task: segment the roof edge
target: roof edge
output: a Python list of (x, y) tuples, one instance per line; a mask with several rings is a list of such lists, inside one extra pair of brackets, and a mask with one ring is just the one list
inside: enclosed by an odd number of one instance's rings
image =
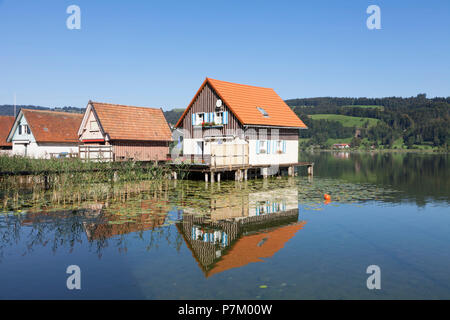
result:
[(181, 122), (184, 118), (189, 110), (204, 87), (208, 84), (210, 85), (217, 95), (218, 95), (228, 108), (243, 126), (244, 124), (242, 120), (232, 108), (228, 102), (223, 97), (217, 89), (210, 80), (210, 79), (214, 80), (214, 79), (206, 77), (204, 81), (192, 99), (188, 106), (183, 113), (178, 121), (175, 125), (174, 127), (177, 128), (180, 126)]

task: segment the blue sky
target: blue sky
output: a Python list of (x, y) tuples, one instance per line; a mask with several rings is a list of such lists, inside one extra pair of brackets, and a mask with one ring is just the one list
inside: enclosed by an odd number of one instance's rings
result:
[[(15, 92), (18, 104), (30, 104), (54, 107), (68, 105), (83, 108), (89, 99), (99, 101), (132, 105), (160, 107), (166, 109), (185, 108), (206, 76), (222, 80), (274, 88), (283, 99), (300, 97), (337, 96), (358, 97), (411, 96), (426, 92), (428, 96), (450, 96), (450, 1), (400, 1), (320, 1), (245, 1), (221, 0), (199, 1), (156, 1), (44, 0), (40, 1), (0, 0), (0, 104), (12, 104)], [(373, 3), (381, 8), (381, 30), (368, 30), (366, 8)], [(66, 29), (67, 7), (74, 4), (81, 8), (81, 30)]]

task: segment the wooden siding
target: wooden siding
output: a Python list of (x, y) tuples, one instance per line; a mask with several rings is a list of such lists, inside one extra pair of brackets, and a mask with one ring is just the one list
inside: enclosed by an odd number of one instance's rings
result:
[(182, 128), (189, 132), (190, 137), (200, 138), (204, 136), (218, 135), (225, 135), (227, 131), (231, 129), (238, 130), (243, 128), (242, 126), (235, 116), (223, 102), (223, 107), (222, 105), (221, 111), (228, 111), (228, 124), (222, 125), (224, 126), (220, 128), (208, 129), (203, 129), (201, 128), (195, 129), (196, 132), (194, 137), (194, 128), (192, 124), (192, 113), (207, 112), (216, 112), (216, 101), (220, 98), (214, 91), (207, 83), (197, 97), (192, 106), (188, 111), (185, 116), (182, 123)]
[(168, 142), (162, 141), (150, 141), (146, 142), (132, 141), (114, 141), (111, 143), (113, 146), (115, 160), (128, 159), (133, 159), (139, 161), (146, 161), (167, 160), (167, 156), (169, 152)]
[[(246, 129), (245, 133), (245, 137), (247, 137), (252, 140), (260, 139), (267, 140), (274, 140), (272, 139), (281, 140), (298, 140), (299, 134), (298, 129), (282, 129), (260, 128), (252, 128), (254, 127)], [(278, 130), (278, 137), (277, 139), (274, 135), (273, 138), (271, 132), (273, 130)]]

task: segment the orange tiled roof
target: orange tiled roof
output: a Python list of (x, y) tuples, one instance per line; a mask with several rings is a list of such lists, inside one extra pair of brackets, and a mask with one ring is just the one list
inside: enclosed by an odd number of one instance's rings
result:
[(0, 147), (3, 147), (12, 146), (12, 143), (9, 143), (6, 141), (10, 131), (14, 123), (15, 117), (13, 116), (0, 116)]
[[(307, 222), (303, 221), (287, 226), (278, 228), (272, 231), (268, 232), (245, 236), (238, 241), (226, 255), (222, 257), (213, 268), (208, 272), (207, 277), (211, 276), (229, 269), (242, 267), (250, 263), (263, 261), (262, 258), (270, 258), (277, 252), (284, 247), (285, 243), (289, 241), (295, 235), (298, 230), (302, 229)], [(258, 244), (262, 242), (264, 240), (263, 244), (259, 246)]]
[(89, 102), (93, 107), (103, 129), (109, 136), (111, 140), (132, 140), (149, 141), (172, 141), (172, 136), (171, 131), (162, 110), (154, 108), (129, 106), (96, 102)]
[(66, 142), (75, 143), (79, 142), (77, 133), (83, 117), (83, 114), (49, 111), (43, 110), (21, 109), (25, 117), (33, 135), (37, 142)]
[[(207, 83), (210, 85), (243, 125), (255, 125), (270, 126), (291, 127), (306, 128), (306, 126), (292, 110), (273, 89), (233, 83), (207, 78), (181, 117), (176, 126), (178, 127), (187, 112), (194, 102), (196, 97)], [(268, 116), (266, 118), (257, 108), (258, 106), (267, 112)]]

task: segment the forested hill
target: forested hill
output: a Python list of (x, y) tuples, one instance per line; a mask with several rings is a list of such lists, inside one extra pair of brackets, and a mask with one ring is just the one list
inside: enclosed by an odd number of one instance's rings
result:
[(420, 94), (415, 97), (404, 98), (398, 97), (376, 98), (335, 98), (331, 97), (295, 99), (285, 101), (308, 126), (310, 130), (301, 130), (300, 135), (305, 146), (313, 144), (328, 148), (332, 143), (345, 142), (351, 142), (355, 147), (390, 148), (448, 148), (450, 136), (450, 97), (428, 99), (425, 94)]
[[(85, 109), (78, 108), (67, 106), (60, 108), (52, 108), (39, 106), (27, 105), (18, 105), (15, 107), (16, 109), (16, 113), (18, 113), (21, 108), (30, 109), (44, 110), (55, 111), (68, 112), (79, 113), (83, 113)], [(0, 105), (0, 115), (3, 115), (14, 116), (14, 109), (14, 105)]]

